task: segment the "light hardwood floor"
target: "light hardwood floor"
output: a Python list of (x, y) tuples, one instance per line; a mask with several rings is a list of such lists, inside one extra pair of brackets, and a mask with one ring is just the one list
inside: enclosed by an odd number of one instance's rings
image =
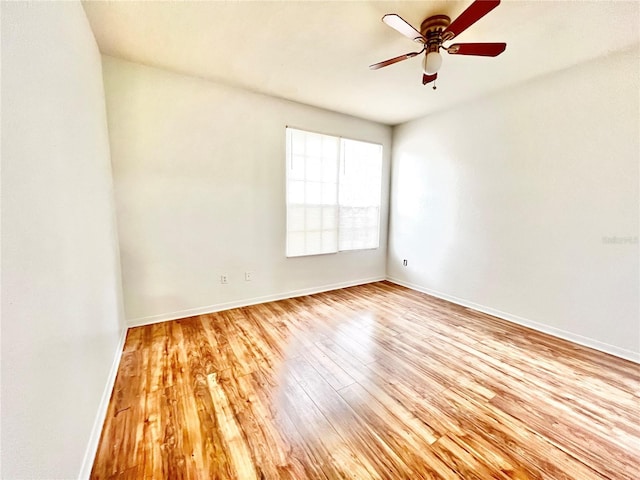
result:
[(386, 282), (382, 282), (131, 329), (128, 335), (91, 478), (224, 479), (508, 479), (640, 479), (640, 366)]

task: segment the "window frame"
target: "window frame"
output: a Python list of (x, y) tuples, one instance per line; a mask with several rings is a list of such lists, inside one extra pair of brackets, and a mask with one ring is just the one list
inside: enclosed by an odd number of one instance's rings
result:
[[(383, 197), (384, 145), (376, 142), (322, 132), (286, 125), (285, 130), (285, 252), (286, 258), (307, 257), (321, 255), (331, 255), (343, 252), (351, 252), (373, 250), (379, 250), (381, 238)], [(328, 137), (337, 141), (336, 180), (337, 193), (335, 206), (336, 210), (336, 245), (335, 250), (323, 252), (304, 253), (291, 255), (289, 251), (289, 237), (290, 233), (289, 226), (289, 206), (290, 182), (289, 174), (294, 156), (292, 142), (293, 131), (298, 131), (303, 133)], [(379, 179), (377, 189), (378, 203), (375, 207), (377, 211), (375, 239), (375, 246), (370, 246), (358, 248), (340, 248), (340, 236), (341, 208), (348, 208), (340, 203), (340, 195), (342, 170), (346, 167), (343, 142), (350, 141), (362, 143), (379, 147), (379, 169), (375, 174)]]

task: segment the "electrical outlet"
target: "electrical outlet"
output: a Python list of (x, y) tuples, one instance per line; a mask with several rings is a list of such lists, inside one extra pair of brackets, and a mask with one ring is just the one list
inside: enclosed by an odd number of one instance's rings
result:
[(250, 282), (248, 281), (252, 281), (252, 272), (245, 272), (245, 281)]
[(226, 284), (228, 283), (228, 279), (227, 275), (221, 275), (220, 278), (220, 283), (222, 284)]

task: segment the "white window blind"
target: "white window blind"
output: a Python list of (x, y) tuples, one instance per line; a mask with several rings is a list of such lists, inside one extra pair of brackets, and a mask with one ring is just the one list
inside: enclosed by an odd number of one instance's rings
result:
[(342, 157), (339, 182), (339, 250), (348, 250), (377, 248), (379, 244), (379, 227), (381, 188), (382, 145), (374, 144), (346, 139), (342, 139), (341, 146)]
[(382, 146), (364, 142), (288, 128), (286, 132), (287, 156), (287, 240), (286, 253), (288, 257), (329, 253), (346, 250), (377, 248), (379, 244), (379, 226), (382, 156)]

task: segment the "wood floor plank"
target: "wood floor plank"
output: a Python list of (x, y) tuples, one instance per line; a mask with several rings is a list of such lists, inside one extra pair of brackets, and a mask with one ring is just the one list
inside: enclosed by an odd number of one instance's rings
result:
[(341, 436), (337, 428), (343, 428), (331, 423), (315, 401), (310, 397), (308, 392), (300, 384), (292, 372), (284, 377), (284, 394), (287, 401), (287, 414), (291, 419), (296, 429), (301, 435), (305, 446), (321, 467), (322, 471), (330, 478), (381, 478), (375, 471), (368, 457), (360, 455), (359, 450), (354, 450), (353, 445)]
[(229, 452), (225, 449), (223, 431), (219, 423), (215, 407), (212, 401), (207, 376), (211, 373), (211, 368), (215, 363), (213, 359), (214, 353), (206, 337), (198, 334), (197, 317), (186, 321), (180, 321), (184, 339), (184, 349), (187, 359), (188, 384), (190, 388), (187, 394), (195, 401), (196, 408), (192, 420), (193, 432), (197, 434), (200, 442), (200, 451), (202, 452), (201, 469), (219, 472), (220, 478), (233, 478), (234, 472), (229, 456)]
[(340, 394), (367, 425), (376, 425), (385, 424), (389, 428), (375, 431), (376, 435), (404, 461), (414, 471), (414, 478), (427, 478), (431, 479), (456, 478), (456, 472), (434, 454), (431, 448), (425, 448), (426, 445), (432, 445), (439, 439), (430, 428), (421, 422), (401, 405), (397, 403), (393, 405), (384, 404), (360, 385), (355, 383), (340, 390)]
[(129, 329), (91, 476), (95, 479), (231, 479), (316, 480), (474, 479), (633, 480), (640, 478), (640, 369), (639, 365), (387, 282), (370, 284)]
[(235, 378), (228, 370), (220, 373), (219, 382), (227, 397), (234, 416), (245, 438), (258, 478), (273, 478), (292, 479), (304, 477), (304, 468), (302, 464), (291, 452), (294, 448), (293, 442), (287, 436), (280, 433), (281, 417), (278, 410), (278, 406), (272, 406), (268, 401), (270, 396), (263, 391), (269, 391), (269, 386), (275, 386), (274, 379), (269, 379), (267, 384), (267, 377), (260, 372), (250, 374)]

